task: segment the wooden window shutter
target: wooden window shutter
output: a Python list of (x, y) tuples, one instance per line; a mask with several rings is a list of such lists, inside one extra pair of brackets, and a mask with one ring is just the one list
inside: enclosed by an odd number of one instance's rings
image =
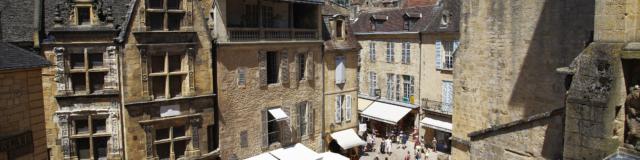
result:
[(435, 59), (436, 69), (443, 69), (442, 58), (442, 42), (440, 40), (436, 40), (435, 45)]
[(308, 128), (309, 132), (308, 133), (310, 137), (314, 137), (315, 135), (315, 125), (316, 109), (313, 108), (311, 102), (308, 102), (308, 109), (309, 113)]
[(261, 111), (262, 121), (262, 133), (261, 138), (262, 136), (262, 147), (265, 148), (269, 146), (268, 135), (268, 114), (266, 109), (264, 109)]
[(336, 123), (340, 123), (342, 119), (341, 115), (342, 115), (341, 98), (341, 96), (339, 95), (337, 95), (335, 101), (335, 111), (334, 109), (335, 115), (335, 121)]
[(345, 98), (345, 121), (350, 121), (351, 119), (352, 110), (351, 101), (352, 103), (351, 97), (350, 95), (346, 95)]
[(346, 80), (345, 56), (337, 56), (336, 59), (335, 77), (335, 84), (343, 84), (347, 81)]
[(281, 57), (280, 66), (280, 82), (283, 84), (288, 84), (289, 82), (289, 74), (290, 70), (289, 69), (288, 52), (285, 50), (283, 50), (280, 57)]
[[(292, 144), (291, 143), (292, 138), (291, 131), (291, 127), (290, 122), (291, 124), (291, 118), (288, 119), (281, 122), (280, 121), (280, 125), (281, 135), (280, 133), (281, 142), (286, 145)], [(287, 116), (292, 117), (290, 113), (290, 107), (288, 106), (283, 106), (282, 109), (285, 113)]]
[(268, 83), (267, 82), (267, 60), (266, 51), (260, 51), (258, 54), (258, 69), (259, 67), (258, 76), (257, 74), (258, 78), (257, 78), (259, 81), (258, 86), (261, 87), (266, 87)]
[(292, 87), (297, 87), (297, 82), (300, 79), (304, 77), (300, 77), (301, 69), (298, 63), (300, 62), (300, 58), (299, 54), (295, 54), (294, 59), (294, 65), (293, 72), (294, 70), (293, 77), (294, 81), (295, 83), (292, 83)]
[(306, 61), (307, 70), (306, 79), (309, 81), (313, 81), (314, 79), (314, 65), (315, 67), (314, 60), (314, 56), (313, 52), (308, 52), (307, 55), (307, 63)]

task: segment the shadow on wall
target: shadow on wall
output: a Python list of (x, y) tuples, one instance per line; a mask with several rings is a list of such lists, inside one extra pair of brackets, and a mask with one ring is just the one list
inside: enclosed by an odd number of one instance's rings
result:
[[(490, 93), (509, 93), (504, 89), (511, 89), (505, 83), (515, 82), (510, 95), (497, 95), (490, 98), (489, 113), (490, 124), (494, 125), (503, 124), (537, 114), (550, 111), (565, 106), (565, 75), (556, 72), (556, 68), (569, 66), (572, 61), (587, 45), (590, 40), (594, 24), (595, 0), (566, 1), (546, 0), (543, 5), (537, 22), (529, 26), (531, 19), (523, 15), (536, 15), (528, 12), (540, 10), (526, 8), (526, 2), (516, 1), (495, 1), (489, 10), (489, 15), (495, 15), (487, 19), (492, 21), (496, 19), (508, 21), (512, 23), (489, 23), (488, 27), (491, 44), (489, 58), (496, 59), (491, 64), (495, 72), (491, 82), (486, 82), (492, 85)], [(547, 159), (553, 159), (562, 158), (563, 132), (563, 124), (550, 123), (545, 133), (543, 147), (540, 154)], [(508, 107), (502, 107), (492, 104), (499, 104), (508, 97)], [(532, 35), (526, 30), (530, 27), (534, 29)], [(519, 113), (506, 114), (514, 110), (523, 112)], [(530, 127), (517, 127), (521, 129), (527, 129)], [(511, 37), (511, 39), (505, 39), (501, 37)], [(526, 50), (520, 49), (529, 46)]]

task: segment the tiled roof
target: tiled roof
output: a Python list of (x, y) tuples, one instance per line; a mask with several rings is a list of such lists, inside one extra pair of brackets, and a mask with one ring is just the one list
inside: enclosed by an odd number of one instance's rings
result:
[[(434, 10), (435, 6), (427, 6), (423, 7), (419, 7), (402, 9), (396, 9), (370, 13), (365, 13), (360, 15), (357, 20), (353, 25), (354, 30), (355, 32), (405, 32), (404, 28), (405, 14), (415, 15), (416, 14), (422, 14), (422, 18), (417, 19), (414, 27), (413, 27), (408, 31), (412, 32), (416, 32), (424, 30), (429, 24), (432, 20), (432, 13)], [(382, 27), (377, 28), (373, 31), (371, 27), (372, 23), (372, 20), (382, 21), (383, 23)]]
[[(56, 10), (56, 6), (60, 5), (60, 16), (63, 20), (62, 24), (68, 24), (71, 20), (69, 19), (69, 15), (73, 9), (72, 3), (68, 0), (47, 0), (44, 4), (44, 17), (45, 31), (51, 31), (54, 25), (54, 21)], [(117, 28), (110, 28), (113, 29), (118, 29), (117, 27), (121, 27), (123, 22), (127, 15), (127, 11), (129, 7), (129, 2), (132, 0), (96, 0), (96, 3), (94, 3), (98, 9), (100, 11), (104, 14), (110, 6), (112, 10), (112, 16), (114, 19), (113, 25)]]
[[(423, 6), (419, 7), (388, 10), (378, 12), (366, 13), (360, 15), (355, 23), (353, 27), (355, 32), (405, 32), (404, 27), (404, 22), (406, 18), (417, 18), (417, 20), (414, 27), (409, 30), (409, 32), (425, 32), (429, 33), (448, 32), (459, 32), (460, 10), (461, 0), (442, 0), (442, 4), (438, 5)], [(443, 13), (450, 15), (450, 21), (448, 25), (444, 26), (440, 24)], [(372, 20), (377, 20), (383, 22), (382, 27), (378, 28), (374, 31), (372, 29)]]
[(48, 66), (49, 62), (42, 57), (34, 53), (18, 47), (9, 43), (4, 42), (0, 42), (0, 58), (0, 70), (4, 70), (21, 69), (41, 67)]
[(352, 27), (346, 22), (350, 21), (347, 18), (344, 19), (345, 30), (346, 34), (344, 40), (339, 40), (331, 34), (335, 29), (330, 27), (330, 23), (333, 16), (323, 16), (323, 23), (322, 27), (325, 50), (357, 50), (361, 49), (361, 47), (352, 31)]
[(322, 15), (337, 15), (335, 14), (348, 15), (349, 13), (349, 9), (340, 6), (331, 2), (326, 4), (322, 6)]
[(33, 42), (33, 33), (36, 31), (34, 25), (34, 0), (0, 0), (0, 41), (7, 42)]
[(302, 3), (306, 3), (319, 4), (323, 4), (324, 2), (324, 0), (279, 0), (282, 1), (297, 2)]

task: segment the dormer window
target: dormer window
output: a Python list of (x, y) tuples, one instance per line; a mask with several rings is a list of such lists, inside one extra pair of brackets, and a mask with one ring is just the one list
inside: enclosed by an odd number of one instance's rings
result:
[(448, 11), (445, 10), (442, 15), (441, 18), (441, 25), (442, 27), (446, 27), (450, 22), (451, 15), (450, 15)]
[(336, 20), (336, 27), (335, 29), (336, 33), (336, 37), (339, 38), (343, 38), (344, 34), (344, 27), (343, 20)]
[(422, 15), (421, 13), (405, 13), (403, 17), (404, 17), (404, 30), (407, 31), (411, 30), (415, 25), (418, 19), (419, 19), (423, 16)]
[(372, 31), (377, 31), (382, 29), (384, 21), (388, 20), (388, 16), (384, 15), (373, 15), (371, 18), (371, 23), (372, 23), (371, 27)]
[(77, 17), (76, 15), (77, 21), (77, 25), (91, 25), (91, 8), (88, 6), (84, 7), (78, 7), (76, 8), (77, 12)]
[(181, 5), (182, 1), (180, 0), (148, 0), (147, 7), (148, 7), (147, 12), (147, 25), (149, 30), (154, 31), (171, 31), (180, 30), (181, 26), (180, 25), (183, 18), (185, 14), (185, 11), (181, 9)]

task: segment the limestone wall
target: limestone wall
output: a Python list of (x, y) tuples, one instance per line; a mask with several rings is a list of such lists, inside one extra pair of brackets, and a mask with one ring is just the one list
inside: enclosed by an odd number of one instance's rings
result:
[[(226, 159), (233, 157), (240, 159), (248, 158), (283, 146), (281, 145), (272, 145), (267, 148), (263, 146), (263, 131), (261, 111), (271, 107), (281, 107), (288, 115), (290, 119), (290, 124), (296, 124), (297, 117), (296, 104), (305, 101), (310, 102), (315, 113), (313, 121), (313, 131), (306, 137), (302, 137), (297, 141), (316, 151), (321, 151), (322, 109), (322, 69), (321, 62), (322, 42), (312, 43), (258, 44), (226, 45), (221, 45), (217, 51), (217, 82), (219, 87), (220, 127), (220, 136), (221, 158)], [(278, 83), (260, 86), (259, 72), (259, 51), (276, 51), (280, 60), (286, 50), (288, 64), (289, 82), (284, 84), (280, 77)], [(311, 77), (301, 81), (294, 80), (294, 54), (305, 53), (312, 55), (313, 72)], [(238, 68), (246, 68), (246, 82), (244, 86), (238, 84)], [(247, 146), (241, 145), (241, 135), (246, 132)], [(284, 67), (280, 66), (281, 72)], [(294, 129), (298, 127), (293, 125)]]
[[(330, 134), (330, 133), (347, 129), (352, 128), (357, 132), (358, 120), (358, 112), (357, 108), (358, 104), (358, 94), (357, 73), (356, 73), (358, 54), (351, 52), (336, 53), (334, 52), (325, 52), (324, 57), (324, 81), (325, 85), (324, 97), (325, 95), (324, 103), (325, 115), (324, 113), (325, 129), (324, 133)], [(336, 95), (347, 95), (351, 96), (351, 119), (347, 121), (344, 119), (339, 123), (335, 122)], [(339, 85), (335, 84), (336, 55), (341, 55), (346, 57), (345, 63), (346, 73), (346, 83)], [(343, 104), (343, 117), (346, 116), (346, 109)]]
[(602, 42), (629, 42), (634, 41), (636, 42), (640, 40), (640, 17), (638, 8), (640, 7), (640, 1), (634, 0), (596, 0), (595, 15), (595, 31), (596, 29), (594, 40)]
[(4, 71), (0, 72), (0, 108), (2, 111), (0, 114), (0, 137), (11, 137), (26, 132), (31, 131), (32, 141), (26, 144), (27, 148), (33, 147), (30, 152), (29, 149), (23, 154), (19, 154), (17, 158), (15, 154), (20, 152), (15, 150), (19, 149), (25, 151), (17, 146), (9, 146), (8, 151), (0, 151), (0, 160), (13, 159), (47, 159), (47, 151), (44, 116), (42, 89), (41, 68), (34, 69), (13, 71)]
[[(557, 1), (551, 0), (529, 1), (507, 0), (471, 0), (463, 2), (461, 29), (461, 46), (456, 58), (454, 77), (454, 94), (453, 137), (468, 141), (468, 133), (517, 120), (532, 115), (564, 107), (565, 91), (565, 76), (555, 72), (556, 68), (567, 66), (585, 46), (593, 30), (594, 0), (576, 1)], [(519, 135), (512, 144), (497, 146), (494, 150), (516, 149), (519, 153), (528, 153), (529, 158), (552, 158), (562, 152), (561, 146), (547, 144), (546, 137), (559, 135), (548, 134), (562, 129), (562, 127), (550, 127), (544, 129), (527, 131), (531, 134), (542, 136), (533, 137), (525, 135)], [(453, 159), (492, 159), (488, 157), (477, 156), (461, 143), (454, 142), (452, 153)], [(518, 147), (513, 145), (539, 144), (546, 143), (535, 147)], [(483, 145), (471, 145), (472, 150), (482, 150)]]

